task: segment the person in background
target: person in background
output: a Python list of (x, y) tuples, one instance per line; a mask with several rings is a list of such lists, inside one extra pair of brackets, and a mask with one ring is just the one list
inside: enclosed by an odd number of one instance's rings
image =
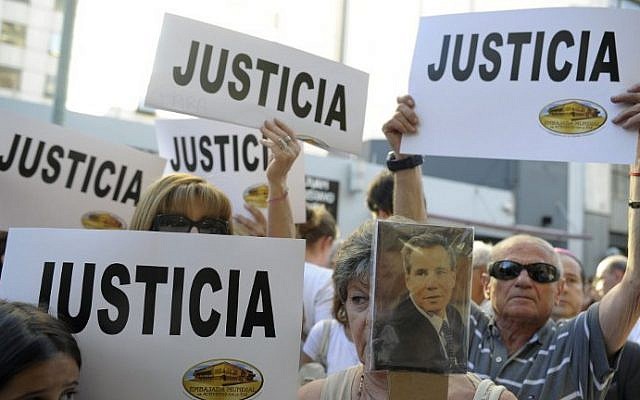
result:
[(584, 279), (584, 272), (582, 264), (576, 256), (567, 249), (561, 248), (554, 248), (560, 259), (562, 266), (564, 285), (559, 297), (559, 302), (554, 306), (551, 317), (555, 320), (573, 318), (583, 309), (584, 299), (583, 285)]
[(297, 238), (306, 240), (303, 294), (303, 312), (304, 316), (303, 337), (306, 337), (311, 329), (318, 321), (331, 318), (331, 310), (334, 293), (331, 279), (332, 270), (328, 268), (333, 243), (338, 234), (335, 219), (323, 206), (308, 207), (306, 209), (306, 222), (297, 226)]
[(370, 184), (367, 193), (367, 206), (372, 213), (374, 218), (379, 219), (387, 219), (393, 214), (394, 176), (389, 170), (384, 170), (378, 174)]
[[(176, 173), (164, 177), (151, 184), (142, 194), (132, 217), (130, 229), (181, 232), (190, 232), (194, 230), (201, 233), (232, 234), (231, 219), (231, 203), (225, 194), (202, 178), (188, 174)], [(286, 183), (289, 170), (300, 152), (300, 146), (293, 131), (284, 123), (276, 119), (272, 121), (266, 121), (260, 129), (263, 135), (262, 144), (272, 150), (266, 173), (269, 189), (267, 227), (267, 236), (274, 237), (295, 238), (295, 231)]]
[(601, 298), (622, 280), (626, 270), (628, 259), (622, 255), (610, 255), (601, 260), (596, 269), (596, 273), (593, 284), (598, 295)]
[(486, 300), (484, 295), (482, 276), (488, 271), (488, 265), (490, 260), (491, 248), (492, 248), (491, 244), (476, 240), (473, 242), (472, 263), (471, 300), (477, 305), (481, 307)]
[(72, 400), (77, 391), (80, 369), (82, 364), (80, 351), (75, 340), (63, 323), (36, 307), (28, 304), (0, 300), (0, 399), (11, 400), (15, 399), (62, 400)]

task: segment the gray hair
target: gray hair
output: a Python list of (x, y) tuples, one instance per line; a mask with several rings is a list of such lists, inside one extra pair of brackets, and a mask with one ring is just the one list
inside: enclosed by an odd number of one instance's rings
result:
[(333, 280), (335, 292), (343, 303), (347, 301), (347, 292), (348, 284), (353, 281), (359, 281), (368, 285), (369, 283), (370, 269), (372, 258), (372, 253), (371, 251), (375, 222), (370, 220), (364, 223), (343, 242), (338, 250), (334, 261), (335, 265), (333, 276)]
[(487, 269), (491, 260), (492, 245), (481, 241), (477, 240), (473, 242), (472, 263), (473, 268), (481, 267)]

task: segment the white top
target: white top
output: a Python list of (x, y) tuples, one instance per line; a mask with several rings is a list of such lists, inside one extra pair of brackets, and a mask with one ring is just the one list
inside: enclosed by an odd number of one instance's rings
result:
[(303, 329), (304, 333), (308, 334), (312, 327), (320, 320), (332, 318), (331, 312), (334, 290), (332, 280), (332, 270), (305, 261), (303, 295), (304, 324)]
[(631, 331), (628, 337), (628, 341), (632, 341), (640, 344), (640, 319), (634, 326)]
[[(327, 348), (327, 375), (356, 365), (360, 363), (354, 343), (347, 338), (345, 331), (344, 326), (334, 319), (331, 319), (331, 326), (329, 340)], [(314, 325), (309, 334), (303, 348), (304, 353), (315, 361), (319, 361), (321, 343), (322, 343), (323, 324), (320, 321)]]

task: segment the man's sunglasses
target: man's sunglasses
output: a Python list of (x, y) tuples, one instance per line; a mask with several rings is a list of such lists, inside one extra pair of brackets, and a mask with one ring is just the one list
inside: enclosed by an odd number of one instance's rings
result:
[(205, 218), (199, 221), (193, 221), (181, 215), (173, 214), (160, 214), (155, 217), (151, 230), (155, 231), (170, 232), (179, 232), (188, 233), (195, 226), (199, 233), (229, 235), (229, 226), (228, 221), (216, 218)]
[(517, 278), (523, 269), (525, 269), (531, 279), (539, 283), (549, 283), (558, 281), (560, 277), (558, 269), (553, 265), (545, 263), (534, 263), (524, 265), (514, 261), (506, 260), (494, 262), (489, 269), (490, 276), (500, 280), (511, 280)]

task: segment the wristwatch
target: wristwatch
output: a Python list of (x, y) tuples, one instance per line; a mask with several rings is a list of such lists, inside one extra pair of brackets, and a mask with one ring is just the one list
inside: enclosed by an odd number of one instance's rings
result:
[(388, 169), (392, 172), (400, 171), (401, 170), (410, 169), (423, 164), (423, 155), (411, 155), (406, 158), (398, 160), (396, 159), (396, 155), (394, 151), (390, 151), (387, 155), (386, 163)]

